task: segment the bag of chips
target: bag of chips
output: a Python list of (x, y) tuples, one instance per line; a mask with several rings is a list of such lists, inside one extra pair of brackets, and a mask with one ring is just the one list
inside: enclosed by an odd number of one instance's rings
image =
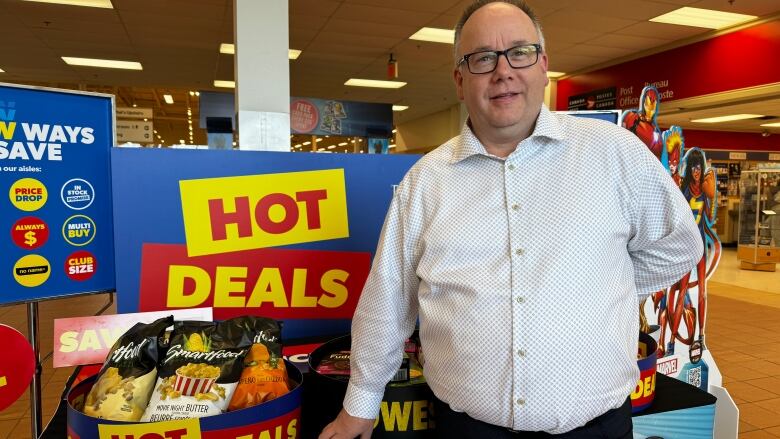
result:
[(228, 320), (241, 328), (245, 328), (251, 337), (252, 345), (250, 351), (244, 360), (244, 367), (236, 390), (228, 407), (229, 411), (250, 407), (279, 397), (289, 392), (288, 377), (281, 351), (281, 330), (278, 323), (273, 319), (258, 317), (247, 316)]
[(137, 323), (116, 341), (99, 373), (96, 381), (85, 400), (84, 414), (94, 417), (119, 421), (138, 421), (144, 413), (157, 376), (157, 365), (159, 357), (158, 339), (168, 326), (173, 325), (173, 316), (157, 319), (151, 324)]
[(243, 368), (243, 361), (251, 345), (251, 340), (244, 329), (228, 321), (218, 323), (189, 321), (177, 322), (170, 337), (170, 345), (164, 358), (159, 367), (157, 383), (147, 408), (141, 420), (154, 422), (158, 421), (197, 418), (219, 414), (225, 411), (235, 389)]

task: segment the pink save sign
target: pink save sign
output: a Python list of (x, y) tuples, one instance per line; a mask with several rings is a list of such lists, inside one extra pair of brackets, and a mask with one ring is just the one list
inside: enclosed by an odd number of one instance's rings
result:
[(55, 319), (54, 326), (53, 366), (56, 368), (80, 365), (103, 363), (110, 349), (117, 339), (138, 322), (150, 323), (159, 318), (171, 315), (177, 320), (189, 320), (212, 321), (212, 308), (194, 308), (188, 309), (110, 315)]

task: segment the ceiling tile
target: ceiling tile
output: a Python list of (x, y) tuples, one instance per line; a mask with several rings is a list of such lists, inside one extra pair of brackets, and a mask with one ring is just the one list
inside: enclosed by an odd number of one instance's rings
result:
[(655, 37), (670, 40), (677, 40), (691, 37), (710, 31), (707, 29), (662, 23), (650, 22), (641, 22), (621, 29), (614, 33), (625, 35), (654, 38)]
[(632, 0), (629, 5), (625, 0), (581, 0), (572, 6), (574, 10), (586, 12), (608, 17), (620, 18), (638, 21), (645, 21), (649, 19), (669, 12), (678, 8), (676, 5), (639, 0)]
[(653, 37), (646, 37), (615, 34), (607, 34), (593, 39), (589, 41), (589, 44), (627, 49), (634, 53), (640, 52), (644, 50), (668, 44), (671, 40), (664, 39), (659, 36)]
[(590, 31), (597, 30), (600, 32), (612, 32), (634, 24), (639, 20), (604, 16), (593, 12), (571, 8), (567, 8), (548, 15), (542, 21), (542, 26), (546, 34), (550, 32), (546, 29), (553, 28), (561, 30)]
[(340, 7), (332, 17), (336, 18), (350, 20), (354, 20), (388, 24), (403, 23), (408, 26), (416, 26), (421, 27), (436, 17), (436, 14), (428, 12), (413, 12), (383, 7), (379, 7), (359, 5), (351, 5), (348, 7)]
[(730, 3), (720, 0), (699, 0), (689, 5), (698, 8), (712, 9), (726, 12), (730, 12), (742, 14), (755, 15), (760, 17), (775, 14), (780, 12), (780, 2), (776, 0), (741, 0)]

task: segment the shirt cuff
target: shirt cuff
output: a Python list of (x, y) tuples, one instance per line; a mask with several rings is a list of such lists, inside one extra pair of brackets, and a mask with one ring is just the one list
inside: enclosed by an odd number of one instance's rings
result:
[(379, 410), (384, 394), (384, 387), (381, 393), (370, 392), (359, 388), (350, 381), (343, 404), (344, 409), (352, 416), (367, 419), (374, 419), (378, 416)]

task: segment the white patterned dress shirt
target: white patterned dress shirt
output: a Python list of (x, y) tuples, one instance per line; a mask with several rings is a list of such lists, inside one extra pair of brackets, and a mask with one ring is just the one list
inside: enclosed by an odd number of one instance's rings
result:
[(660, 163), (639, 139), (621, 127), (601, 121), (554, 114), (542, 106), (533, 132), (505, 159), (490, 155), (466, 124), (461, 134), (420, 159), (396, 189), (383, 229), (373, 264), (352, 322), (352, 374), (343, 406), (351, 416), (376, 418), (385, 386), (400, 365), (404, 341), (412, 332), (419, 315), (421, 343), (425, 352), (424, 374), (435, 395), (455, 409), (485, 422), (518, 430), (542, 431), (557, 434), (572, 430), (624, 402), (636, 385), (640, 297), (673, 284), (693, 268), (704, 250), (689, 205)]

